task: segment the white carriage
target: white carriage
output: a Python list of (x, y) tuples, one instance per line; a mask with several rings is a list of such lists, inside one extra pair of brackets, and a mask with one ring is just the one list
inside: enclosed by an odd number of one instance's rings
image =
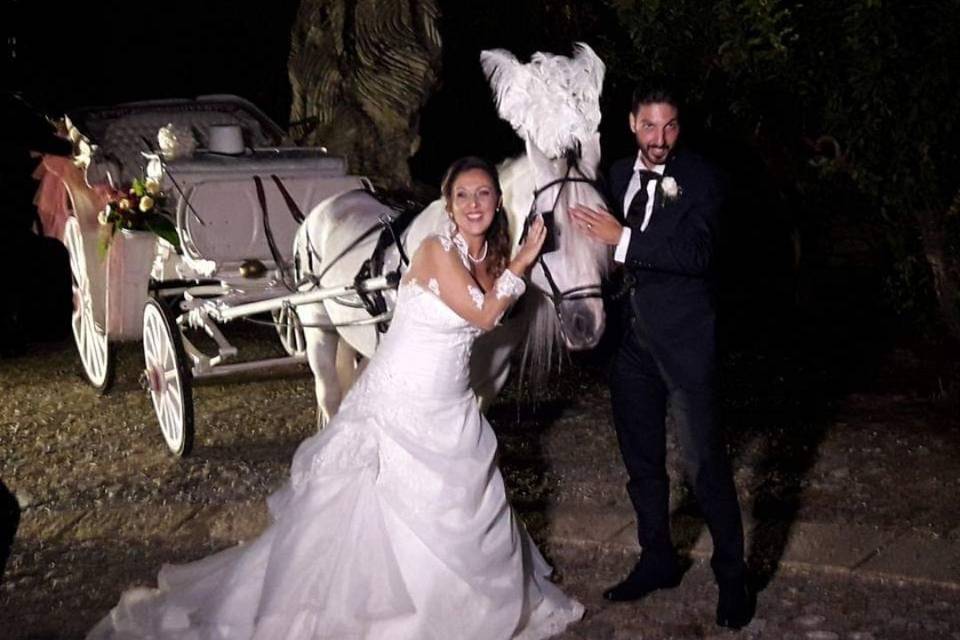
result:
[[(282, 130), (252, 104), (235, 96), (209, 96), (191, 100), (151, 101), (71, 112), (64, 121), (78, 151), (73, 163), (81, 169), (83, 178), (63, 172), (69, 215), (63, 226), (63, 240), (69, 250), (74, 287), (73, 331), (84, 373), (92, 385), (105, 394), (113, 382), (116, 344), (143, 339), (145, 362), (143, 381), (149, 392), (167, 445), (177, 456), (189, 453), (193, 439), (192, 380), (304, 361), (304, 341), (295, 306), (352, 291), (353, 284), (333, 290), (297, 293), (291, 276), (294, 237), (304, 214), (330, 195), (370, 186), (366, 179), (346, 174), (345, 159), (329, 155), (324, 148), (284, 147)], [(105, 256), (98, 248), (103, 232), (98, 221), (105, 184), (118, 186), (144, 174), (159, 181), (172, 207), (181, 247), (177, 248), (149, 232), (117, 232)], [(252, 362), (237, 362), (237, 351), (216, 324), (265, 312), (271, 312), (288, 356)], [(158, 129), (171, 125), (195, 139), (197, 149), (176, 158), (155, 151)], [(206, 354), (182, 333), (187, 328), (203, 330), (216, 344), (214, 355)], [(217, 150), (217, 137), (224, 131), (243, 134), (238, 146)], [(384, 278), (367, 284), (372, 288), (389, 286)]]

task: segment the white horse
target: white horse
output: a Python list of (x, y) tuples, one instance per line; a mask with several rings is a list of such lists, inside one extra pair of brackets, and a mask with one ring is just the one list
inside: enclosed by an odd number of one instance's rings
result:
[[(488, 405), (507, 381), (512, 354), (526, 336), (525, 359), (534, 371), (547, 367), (558, 344), (573, 350), (591, 349), (602, 337), (605, 321), (600, 285), (609, 263), (609, 250), (576, 232), (567, 214), (568, 207), (581, 202), (591, 206), (604, 203), (593, 182), (600, 157), (598, 104), (604, 69), (602, 63), (586, 45), (579, 45), (574, 58), (536, 54), (526, 66), (504, 51), (483, 52), (481, 60), (495, 91), (500, 112), (526, 141), (526, 156), (504, 162), (499, 168), (505, 208), (510, 224), (511, 241), (517, 247), (527, 216), (553, 210), (556, 251), (543, 254), (531, 271), (531, 288), (515, 312), (498, 327), (477, 339), (471, 359), (471, 383), (483, 405)], [(379, 233), (379, 221), (394, 213), (367, 191), (350, 191), (325, 200), (312, 210), (298, 232), (294, 249), (300, 272), (321, 288), (351, 282), (374, 249)], [(297, 308), (306, 338), (308, 360), (315, 377), (320, 428), (337, 411), (343, 394), (355, 372), (349, 371), (357, 353), (369, 358), (375, 351), (380, 336), (367, 311), (354, 300), (333, 300)], [(405, 254), (411, 257), (425, 237), (442, 231), (447, 219), (441, 199), (426, 207), (400, 236)], [(389, 246), (384, 256), (384, 273), (403, 267), (397, 246)], [(564, 117), (540, 118), (530, 112), (535, 109), (548, 109), (547, 113)], [(395, 291), (384, 295), (390, 310), (395, 302)]]

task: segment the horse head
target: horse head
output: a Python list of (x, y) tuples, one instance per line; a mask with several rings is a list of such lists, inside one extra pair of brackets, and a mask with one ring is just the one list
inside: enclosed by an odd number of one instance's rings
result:
[(604, 71), (604, 64), (587, 45), (578, 44), (573, 58), (535, 53), (528, 64), (522, 64), (510, 53), (502, 50), (486, 51), (481, 54), (481, 62), (493, 88), (499, 112), (525, 141), (527, 163), (515, 162), (504, 168), (502, 175), (505, 203), (508, 210), (525, 214), (527, 223), (536, 215), (548, 215), (551, 239), (531, 272), (531, 282), (541, 294), (542, 305), (535, 318), (528, 344), (528, 353), (549, 359), (553, 344), (560, 342), (572, 350), (589, 349), (596, 345), (603, 333), (605, 319), (600, 285), (609, 263), (609, 249), (576, 231), (567, 211), (574, 204), (599, 205), (605, 202), (595, 182), (600, 156), (598, 127), (600, 119), (599, 100)]
[(599, 138), (595, 135), (588, 145), (570, 150), (561, 158), (549, 159), (527, 140), (527, 157), (533, 170), (535, 187), (527, 219), (540, 214), (549, 222), (550, 241), (531, 272), (531, 282), (551, 303), (557, 320), (556, 331), (568, 349), (580, 350), (594, 348), (602, 335), (605, 323), (601, 284), (609, 263), (609, 251), (607, 247), (591, 240), (574, 228), (567, 209), (577, 204), (592, 206), (604, 205), (604, 200), (596, 185), (596, 170), (599, 159)]

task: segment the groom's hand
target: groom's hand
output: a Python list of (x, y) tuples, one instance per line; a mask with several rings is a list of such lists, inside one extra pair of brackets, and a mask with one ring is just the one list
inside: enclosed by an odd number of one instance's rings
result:
[(570, 208), (569, 212), (577, 227), (590, 238), (608, 245), (615, 246), (620, 242), (623, 226), (612, 214), (603, 207), (591, 208), (584, 205), (578, 205)]

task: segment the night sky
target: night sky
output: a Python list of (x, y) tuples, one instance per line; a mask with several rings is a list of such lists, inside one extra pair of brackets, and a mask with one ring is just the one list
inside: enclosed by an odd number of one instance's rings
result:
[[(15, 59), (4, 56), (3, 88), (19, 90), (37, 109), (54, 118), (73, 108), (133, 101), (231, 92), (252, 101), (283, 127), (288, 125), (291, 97), (287, 68), (291, 30), (300, 3), (296, 0), (261, 2), (252, 10), (224, 0), (193, 2), (175, 0), (155, 6), (111, 0), (58, 6), (55, 12), (44, 3), (5, 0), (3, 28), (15, 37)], [(600, 49), (601, 39), (615, 32), (601, 2), (576, 5), (582, 19), (572, 21), (546, 5), (512, 0), (489, 0), (485, 2), (441, 2), (442, 74), (420, 116), (421, 147), (409, 163), (414, 180), (435, 189), (446, 166), (457, 157), (472, 153), (497, 161), (521, 153), (523, 144), (507, 124), (499, 119), (478, 59), (482, 49), (506, 48), (523, 60), (537, 50), (569, 55), (574, 42), (582, 40)], [(602, 170), (617, 158), (635, 152), (626, 117), (631, 87), (612, 65), (608, 67), (601, 104), (604, 116), (601, 128)], [(759, 253), (769, 253), (764, 262), (782, 264), (786, 258), (785, 236), (777, 218), (741, 215), (736, 237), (746, 240), (758, 234), (769, 236), (744, 255), (756, 261)], [(764, 202), (756, 206), (763, 215)]]
[(253, 12), (238, 11), (238, 4), (221, 0), (186, 2), (176, 0), (155, 5), (163, 9), (150, 10), (150, 3), (132, 3), (113, 0), (57, 6), (55, 14), (45, 3), (7, 2), (16, 9), (12, 30), (16, 30), (17, 63), (7, 83), (22, 90), (40, 106), (55, 113), (73, 107), (126, 101), (218, 93), (237, 93), (251, 100), (284, 125), (290, 101), (286, 69), (289, 34), (297, 2), (270, 2)]
[[(74, 107), (229, 92), (249, 99), (283, 127), (288, 124), (291, 94), (287, 68), (291, 30), (299, 3), (295, 0), (259, 3), (255, 10), (238, 10), (238, 4), (221, 0), (163, 2), (163, 10), (117, 0), (70, 4), (57, 8), (54, 21), (48, 5), (20, 0), (5, 0), (7, 31), (16, 36), (16, 61), (4, 71), (4, 89), (20, 90), (39, 110), (55, 118)], [(420, 124), (423, 145), (410, 164), (415, 180), (435, 185), (444, 167), (455, 157), (469, 153), (483, 155), (497, 161), (522, 151), (521, 142), (505, 122), (499, 121), (479, 64), (480, 50), (503, 46), (522, 58), (538, 50), (567, 54), (581, 34), (569, 33), (551, 25), (549, 13), (536, 7), (495, 0), (488, 2), (442, 2), (443, 70), (441, 80), (423, 111)], [(618, 117), (603, 124), (604, 149), (611, 159), (629, 150), (625, 115), (628, 98), (608, 72), (603, 107)], [(504, 21), (502, 16), (521, 11), (523, 19)]]

